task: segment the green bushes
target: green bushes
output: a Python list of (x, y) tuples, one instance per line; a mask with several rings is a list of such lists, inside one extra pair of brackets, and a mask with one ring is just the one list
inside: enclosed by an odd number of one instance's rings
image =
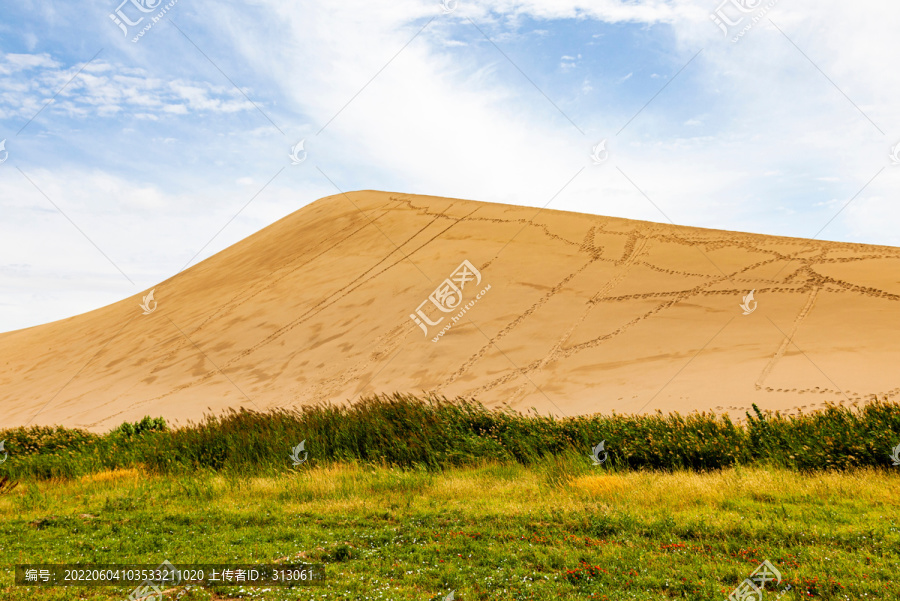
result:
[(168, 429), (165, 419), (161, 417), (153, 418), (146, 416), (139, 422), (131, 423), (125, 422), (111, 432), (128, 437), (135, 436), (139, 436), (147, 432), (164, 431)]
[(789, 418), (779, 415), (765, 417), (754, 404), (755, 417), (748, 414), (748, 432), (755, 459), (769, 459), (778, 464), (802, 470), (833, 468), (845, 469), (860, 465), (871, 466), (891, 465), (889, 455), (892, 448), (900, 443), (900, 405), (884, 402), (877, 402), (866, 405), (857, 411), (828, 405), (824, 410), (797, 418)]
[[(242, 474), (275, 473), (321, 463), (351, 461), (439, 470), (447, 466), (471, 465), (487, 461), (543, 466), (551, 483), (590, 466), (590, 449), (604, 439), (609, 457), (602, 469), (718, 469), (734, 465), (764, 463), (806, 470), (867, 466), (890, 467), (889, 451), (900, 442), (900, 404), (876, 401), (859, 409), (830, 406), (822, 412), (792, 417), (763, 413), (755, 406), (745, 423), (737, 424), (725, 416), (711, 414), (595, 415), (560, 419), (489, 410), (472, 400), (396, 395), (371, 397), (349, 406), (321, 405), (262, 413), (244, 410), (206, 417), (203, 421), (170, 431), (161, 417), (126, 423), (103, 436), (65, 428), (32, 427), (0, 431), (0, 441), (5, 439), (9, 460), (0, 465), (0, 476), (71, 477), (100, 470), (141, 465), (160, 473), (211, 470)], [(309, 460), (293, 467), (290, 450), (304, 440)]]
[(100, 437), (82, 430), (59, 427), (35, 426), (28, 428), (22, 427), (6, 430), (0, 430), (0, 440), (6, 440), (5, 449), (11, 455), (20, 456), (35, 454), (55, 454), (69, 450), (81, 450), (86, 445), (97, 441)]

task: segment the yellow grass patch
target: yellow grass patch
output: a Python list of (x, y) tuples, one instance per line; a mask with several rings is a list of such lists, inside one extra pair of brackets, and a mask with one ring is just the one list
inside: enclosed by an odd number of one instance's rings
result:
[(624, 490), (625, 486), (622, 478), (612, 475), (590, 475), (576, 478), (571, 481), (571, 486), (575, 488), (586, 492), (594, 496), (606, 496), (614, 494)]
[(130, 478), (137, 478), (143, 475), (142, 472), (134, 468), (107, 470), (93, 474), (89, 474), (81, 477), (81, 483), (93, 483), (106, 482)]

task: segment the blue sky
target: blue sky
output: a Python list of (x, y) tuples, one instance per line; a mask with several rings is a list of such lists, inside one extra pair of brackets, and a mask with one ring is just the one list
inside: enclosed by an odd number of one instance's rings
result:
[[(379, 189), (509, 203), (715, 228), (900, 246), (896, 200), (900, 170), (888, 156), (900, 140), (900, 74), (895, 65), (894, 38), (900, 7), (873, 2), (746, 0), (723, 4), (703, 1), (517, 0), (448, 3), (402, 0), (393, 3), (259, 0), (238, 3), (179, 0), (136, 42), (130, 40), (168, 4), (155, 0), (19, 3), (5, 7), (0, 30), (0, 140), (6, 140), (0, 176), (0, 331), (22, 328), (78, 314), (136, 294), (323, 196), (356, 189)], [(725, 37), (709, 17), (718, 8), (739, 24)], [(109, 16), (117, 10), (137, 24), (125, 36)], [(292, 166), (289, 149), (303, 139), (307, 160)], [(590, 150), (605, 139), (609, 159), (594, 165)], [(756, 22), (741, 38), (734, 37), (741, 27)]]

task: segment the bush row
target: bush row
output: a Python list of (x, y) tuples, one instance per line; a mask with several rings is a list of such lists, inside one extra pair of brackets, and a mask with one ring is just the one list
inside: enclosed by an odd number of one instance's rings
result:
[[(271, 474), (322, 463), (353, 461), (438, 470), (448, 466), (469, 465), (484, 461), (513, 462), (529, 465), (560, 455), (577, 456), (589, 463), (592, 447), (605, 440), (604, 469), (718, 469), (740, 464), (763, 463), (802, 470), (845, 469), (863, 466), (892, 468), (891, 451), (900, 444), (900, 405), (879, 400), (857, 407), (828, 406), (825, 410), (796, 416), (762, 412), (756, 407), (741, 424), (716, 414), (595, 415), (562, 418), (489, 410), (473, 400), (396, 394), (371, 397), (345, 407), (327, 404), (261, 413), (245, 410), (206, 416), (201, 422), (170, 430), (162, 418), (148, 418), (101, 435), (74, 429), (39, 427), (0, 430), (9, 459), (0, 464), (0, 476), (45, 478), (68, 477), (110, 469), (140, 466), (161, 473), (207, 469), (248, 474)], [(297, 456), (307, 460), (296, 468), (290, 453), (302, 440), (306, 449)]]

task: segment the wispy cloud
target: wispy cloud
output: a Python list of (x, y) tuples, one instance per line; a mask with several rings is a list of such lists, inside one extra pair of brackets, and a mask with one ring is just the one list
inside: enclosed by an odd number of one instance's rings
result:
[(184, 79), (167, 80), (151, 76), (143, 69), (122, 67), (102, 61), (94, 61), (72, 80), (81, 65), (65, 65), (45, 54), (5, 54), (0, 60), (0, 118), (21, 117), (30, 118), (60, 90), (67, 82), (71, 81), (46, 110), (71, 117), (108, 116), (130, 113), (147, 118), (170, 114), (184, 114), (200, 112), (231, 113), (255, 109), (234, 87)]
[[(273, 0), (223, 5), (199, 13), (182, 3), (170, 16), (197, 46), (170, 25), (156, 27), (137, 45), (124, 41), (104, 9), (87, 13), (69, 4), (11, 8), (0, 55), (0, 122), (11, 158), (0, 169), (1, 302), (18, 308), (0, 315), (0, 330), (29, 325), (116, 300), (127, 291), (70, 231), (14, 168), (27, 172), (144, 285), (165, 278), (196, 245), (198, 223), (213, 233), (285, 164), (290, 146), (305, 138), (309, 157), (303, 166), (284, 172), (207, 250), (213, 252), (334, 189), (311, 166), (321, 165), (343, 189), (376, 188), (541, 206), (579, 169), (586, 168), (549, 207), (665, 222), (665, 218), (616, 168), (623, 170), (678, 224), (811, 237), (853, 198), (820, 238), (900, 245), (894, 202), (900, 174), (886, 156), (900, 140), (900, 118), (892, 104), (900, 93), (900, 79), (891, 51), (900, 5), (880, 6), (878, 20), (859, 7), (834, 0), (781, 2), (736, 45), (725, 39), (708, 18), (715, 5), (686, 0), (471, 0), (445, 16), (435, 1), (399, 0), (394, 3), (302, 1), (302, 9)], [(84, 64), (96, 49), (105, 48), (20, 136), (14, 135)], [(67, 289), (89, 288), (78, 305), (51, 298), (51, 281)], [(602, 166), (593, 166), (588, 155), (599, 140), (609, 139), (610, 159)], [(284, 128), (282, 135), (250, 104), (245, 94)], [(63, 235), (65, 249), (33, 241)], [(47, 293), (34, 301), (32, 283), (40, 281)], [(652, 100), (617, 137), (616, 131)], [(78, 29), (56, 26), (78, 19)]]

